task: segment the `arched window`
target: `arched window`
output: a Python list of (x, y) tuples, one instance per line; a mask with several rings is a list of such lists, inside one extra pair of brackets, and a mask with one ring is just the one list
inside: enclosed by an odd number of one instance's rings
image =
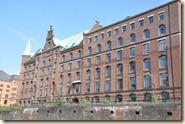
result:
[(88, 55), (91, 55), (92, 53), (92, 48), (90, 46), (88, 49)]
[(112, 45), (111, 41), (108, 41), (107, 44), (107, 50), (111, 50), (112, 49)]
[(98, 43), (97, 50), (98, 53), (101, 52), (101, 45), (99, 44)]
[(123, 65), (122, 64), (118, 64), (117, 67), (117, 74), (120, 75), (123, 73)]
[(122, 46), (123, 44), (123, 38), (121, 37), (119, 38), (118, 39), (118, 46)]
[(79, 58), (82, 57), (82, 51), (80, 49), (78, 52), (78, 56)]
[(73, 58), (73, 53), (70, 53), (70, 60), (74, 59)]
[(62, 58), (62, 62), (65, 62), (65, 55), (63, 55)]
[(146, 39), (150, 38), (150, 33), (149, 29), (145, 29), (147, 30), (144, 30), (144, 39)]
[(71, 82), (71, 77), (72, 77), (70, 73), (68, 75), (68, 82)]
[(94, 97), (96, 103), (99, 103), (99, 97), (97, 96)]
[(62, 74), (60, 77), (60, 83), (63, 83), (64, 79), (64, 76)]
[(136, 40), (136, 35), (134, 33), (130, 35), (130, 42), (135, 42)]
[(150, 70), (151, 66), (150, 59), (148, 58), (146, 59), (144, 59), (144, 70)]
[(130, 94), (129, 97), (130, 95), (130, 100), (131, 102), (135, 102), (136, 100), (136, 94)]
[(90, 79), (91, 77), (91, 71), (89, 70), (87, 70), (87, 79)]
[(151, 93), (145, 93), (144, 96), (144, 101), (147, 102), (151, 102), (152, 98), (152, 97)]
[(167, 102), (169, 99), (169, 93), (165, 91), (164, 90), (161, 94), (162, 102)]
[(96, 78), (100, 78), (100, 68), (97, 68), (96, 71)]
[(118, 103), (122, 102), (122, 98), (123, 96), (119, 94), (116, 96), (116, 103)]
[(110, 76), (111, 74), (111, 66), (107, 66), (106, 69), (106, 76)]
[(159, 35), (164, 34), (166, 34), (166, 26), (163, 24), (162, 23), (159, 27)]
[(106, 99), (110, 101), (111, 100), (109, 95), (105, 95), (105, 99)]
[(133, 62), (130, 62), (130, 73), (134, 73), (136, 70), (136, 66), (135, 61), (131, 61)]
[(80, 72), (77, 72), (76, 75), (77, 80), (80, 80)]
[(166, 55), (162, 55), (161, 57), (160, 55), (160, 67), (166, 67), (167, 65), (167, 56)]
[(145, 88), (151, 88), (151, 76), (149, 75), (145, 75), (144, 78)]

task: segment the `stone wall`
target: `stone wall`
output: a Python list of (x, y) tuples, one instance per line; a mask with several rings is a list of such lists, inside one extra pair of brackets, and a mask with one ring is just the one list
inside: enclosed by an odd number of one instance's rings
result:
[(56, 107), (33, 107), (25, 108), (24, 107), (22, 111), (0, 112), (0, 119), (3, 120), (180, 120), (182, 119), (181, 108), (181, 103), (164, 103), (160, 104), (147, 104), (117, 105), (63, 105)]

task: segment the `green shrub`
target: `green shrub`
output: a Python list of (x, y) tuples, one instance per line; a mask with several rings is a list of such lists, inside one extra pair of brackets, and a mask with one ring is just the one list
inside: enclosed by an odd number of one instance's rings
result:
[(157, 94), (156, 96), (153, 92), (152, 97), (152, 102), (155, 103), (157, 102)]
[(104, 104), (111, 104), (111, 103), (110, 99), (106, 98), (104, 98), (103, 103)]
[(85, 99), (82, 103), (82, 104), (87, 105), (91, 104), (90, 100)]
[(10, 107), (11, 110), (21, 110), (21, 107), (17, 104), (12, 104)]

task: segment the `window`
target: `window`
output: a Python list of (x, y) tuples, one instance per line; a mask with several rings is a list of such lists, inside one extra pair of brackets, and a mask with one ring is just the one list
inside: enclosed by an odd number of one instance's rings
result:
[(154, 19), (153, 21), (153, 16), (150, 16), (148, 19), (149, 24), (153, 23)]
[(7, 88), (10, 88), (10, 85), (7, 85)]
[(106, 91), (109, 92), (111, 91), (111, 80), (107, 80), (106, 83)]
[(122, 28), (123, 32), (126, 32), (126, 26), (123, 26)]
[(147, 102), (151, 102), (152, 98), (152, 97), (151, 93), (145, 93), (144, 96), (144, 101)]
[(130, 63), (130, 73), (132, 73), (136, 72), (136, 65), (134, 61), (133, 61), (131, 62)]
[(123, 67), (122, 64), (118, 64), (117, 67), (117, 73), (118, 75), (122, 75), (123, 71)]
[(16, 91), (17, 89), (18, 88), (14, 87), (13, 86), (12, 91)]
[(144, 80), (145, 86), (144, 84), (145, 88), (151, 88), (151, 76), (150, 75), (146, 75), (144, 76)]
[(92, 37), (89, 38), (89, 43), (92, 43)]
[(91, 55), (92, 53), (92, 48), (90, 46), (88, 49), (88, 55)]
[(44, 76), (44, 70), (42, 70), (41, 76)]
[(164, 51), (166, 48), (166, 44), (165, 40), (160, 40), (159, 43), (159, 51)]
[(101, 45), (99, 44), (98, 43), (97, 50), (98, 53), (101, 52)]
[(56, 69), (56, 61), (54, 64), (54, 69)]
[(43, 62), (43, 67), (47, 66), (46, 65), (46, 62), (44, 60)]
[(64, 72), (64, 65), (61, 65), (61, 72)]
[(4, 100), (4, 104), (6, 105), (7, 104), (7, 100)]
[(80, 61), (77, 61), (77, 69), (80, 69), (81, 65)]
[(80, 72), (77, 72), (76, 75), (77, 80), (80, 80)]
[(118, 29), (117, 27), (114, 31), (115, 35), (119, 34), (118, 33)]
[(161, 73), (160, 76), (160, 83), (161, 87), (168, 87), (169, 86), (168, 81), (168, 74), (166, 73)]
[(163, 12), (159, 13), (158, 17), (159, 15), (159, 20), (164, 20), (164, 12)]
[(63, 55), (62, 58), (62, 62), (65, 62), (65, 55)]
[(166, 34), (166, 26), (163, 24), (159, 26), (159, 35), (164, 34)]
[(87, 61), (87, 67), (90, 67), (91, 65), (91, 58), (88, 58)]
[(143, 45), (144, 49), (144, 54), (149, 54), (150, 50), (149, 47), (149, 43)]
[(122, 95), (118, 94), (116, 97), (116, 102), (118, 103), (122, 102)]
[(135, 34), (131, 34), (130, 37), (130, 42), (135, 42), (136, 40), (136, 35)]
[(73, 54), (71, 52), (70, 54), (70, 60), (74, 59), (73, 58)]
[(161, 93), (162, 101), (163, 102), (167, 102), (169, 99), (169, 93), (165, 91)]
[(40, 89), (40, 97), (42, 97), (42, 89)]
[(69, 63), (69, 66), (68, 71), (71, 71), (72, 69), (72, 63)]
[(118, 91), (122, 91), (123, 88), (121, 87), (123, 87), (122, 83), (123, 83), (122, 79), (117, 79), (117, 89)]
[(135, 55), (135, 47), (131, 47), (130, 50), (130, 57), (134, 57)]
[(60, 87), (60, 91), (59, 94), (61, 97), (62, 93), (62, 87)]
[(79, 84), (77, 83), (78, 84), (74, 84), (75, 89), (75, 93), (78, 93), (79, 91)]
[(130, 100), (131, 102), (135, 102), (136, 100), (136, 96), (137, 95), (133, 94), (128, 95), (130, 96)]
[(51, 60), (49, 58), (48, 65), (48, 66), (51, 65)]
[(107, 44), (107, 50), (111, 50), (112, 49), (112, 45), (111, 41), (108, 41)]
[(98, 41), (98, 35), (96, 35), (94, 40), (97, 41)]
[(60, 77), (60, 83), (62, 84), (64, 80), (64, 76), (62, 74)]
[(68, 74), (68, 82), (71, 82), (71, 74)]
[[(58, 53), (55, 54), (55, 58), (57, 61), (58, 57)], [(56, 50), (56, 52), (57, 52), (57, 51)]]
[(96, 92), (100, 92), (100, 82), (96, 82)]
[[(41, 86), (43, 86), (43, 79), (41, 79), (40, 87)], [(26, 87), (27, 89), (27, 84)]]
[(91, 71), (89, 69), (87, 72), (87, 79), (90, 79), (91, 77)]
[(86, 93), (90, 93), (90, 83), (86, 83)]
[(131, 23), (130, 25), (130, 29), (133, 30), (135, 27), (135, 23)]
[(106, 57), (107, 56), (106, 62), (109, 63), (111, 60), (111, 53), (107, 53)]
[(48, 96), (48, 88), (46, 88), (45, 91), (45, 96)]
[(78, 58), (82, 57), (82, 51), (80, 49), (78, 52)]
[(144, 59), (144, 70), (150, 70), (151, 66), (150, 59), (146, 58), (148, 59)]
[(160, 57), (160, 67), (167, 67), (167, 57), (164, 55)]
[(134, 89), (135, 91), (136, 87), (136, 77), (131, 77), (130, 80), (130, 89), (133, 90)]
[(101, 34), (101, 39), (104, 39), (104, 33)]
[(111, 31), (108, 31), (107, 34), (108, 37), (111, 37)]
[(100, 65), (101, 60), (100, 56), (97, 56), (96, 59), (96, 65)]
[(145, 29), (144, 32), (144, 39), (146, 39), (150, 38), (150, 31), (147, 29)]
[(123, 38), (121, 36), (118, 40), (118, 46), (123, 46)]
[(97, 68), (96, 71), (96, 78), (100, 78), (100, 68)]
[(139, 26), (142, 27), (144, 26), (144, 20), (142, 19), (143, 20), (139, 20)]
[(56, 76), (56, 73), (54, 71), (53, 73), (53, 78), (57, 77)]
[(8, 98), (8, 94), (7, 95), (6, 93), (5, 98)]
[(122, 60), (122, 50), (118, 50), (120, 51), (117, 51), (117, 60)]
[(70, 86), (67, 86), (67, 93), (70, 94)]
[(107, 66), (106, 69), (106, 76), (111, 76), (111, 66)]
[(94, 97), (96, 103), (99, 103), (99, 97), (97, 96)]

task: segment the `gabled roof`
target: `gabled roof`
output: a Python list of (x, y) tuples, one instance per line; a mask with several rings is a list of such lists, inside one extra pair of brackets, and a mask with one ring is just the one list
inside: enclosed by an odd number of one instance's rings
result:
[(0, 70), (0, 80), (8, 82), (12, 81), (11, 80), (11, 76), (7, 74), (7, 73), (2, 70)]

